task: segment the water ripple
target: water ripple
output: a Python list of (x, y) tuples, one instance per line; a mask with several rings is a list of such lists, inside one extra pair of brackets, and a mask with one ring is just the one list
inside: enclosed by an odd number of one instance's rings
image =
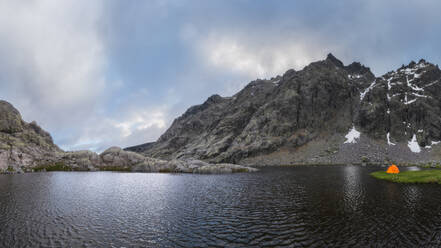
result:
[(0, 176), (0, 247), (235, 247), (364, 247), (369, 246), (402, 247), (430, 246), (438, 248), (441, 244), (441, 199), (438, 185), (400, 185), (376, 180), (368, 176), (369, 172), (378, 168), (352, 167), (300, 167), (296, 168), (268, 168), (258, 173), (227, 175), (184, 175), (128, 173), (43, 173)]

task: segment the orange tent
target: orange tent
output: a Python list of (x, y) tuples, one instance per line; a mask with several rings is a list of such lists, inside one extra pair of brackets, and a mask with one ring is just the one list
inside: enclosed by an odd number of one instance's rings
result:
[(396, 174), (400, 173), (400, 172), (397, 166), (393, 164), (390, 166), (389, 166), (386, 172), (387, 173), (392, 174)]

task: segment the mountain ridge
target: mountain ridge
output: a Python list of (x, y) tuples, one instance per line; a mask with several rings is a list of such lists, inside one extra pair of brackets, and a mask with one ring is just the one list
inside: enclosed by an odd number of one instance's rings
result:
[[(210, 96), (204, 103), (190, 107), (184, 114), (174, 120), (169, 129), (156, 141), (149, 144), (126, 148), (153, 157), (165, 159), (192, 157), (214, 162), (225, 162), (257, 164), (264, 158), (284, 151), (295, 156), (279, 155), (280, 163), (264, 162), (268, 164), (286, 164), (312, 162), (344, 163), (361, 161), (361, 157), (368, 157), (375, 162), (393, 159), (401, 161), (425, 161), (438, 159), (436, 143), (441, 140), (440, 97), (441, 88), (438, 83), (441, 78), (441, 72), (437, 66), (422, 59), (417, 63), (413, 61), (406, 65), (377, 78), (369, 68), (356, 61), (346, 66), (330, 53), (325, 60), (314, 62), (306, 66), (301, 71), (289, 70), (282, 75), (268, 80), (257, 79), (251, 82), (232, 97)], [(353, 128), (360, 131), (363, 137), (359, 143), (344, 144), (344, 136)], [(413, 139), (414, 134), (421, 152), (408, 155), (405, 144)], [(316, 150), (306, 157), (298, 153), (305, 149)], [(320, 139), (328, 140), (327, 144), (306, 148), (316, 143), (320, 143)], [(348, 159), (344, 159), (347, 150), (359, 155), (347, 154)], [(380, 147), (387, 152), (379, 152), (374, 147)], [(327, 150), (338, 151), (328, 154)], [(302, 152), (308, 154), (312, 151)]]

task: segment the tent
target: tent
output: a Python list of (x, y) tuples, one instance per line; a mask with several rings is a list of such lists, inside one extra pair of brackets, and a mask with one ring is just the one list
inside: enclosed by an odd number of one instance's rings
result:
[(389, 166), (386, 172), (386, 173), (391, 174), (396, 174), (400, 173), (400, 172), (397, 166), (393, 164), (390, 166)]

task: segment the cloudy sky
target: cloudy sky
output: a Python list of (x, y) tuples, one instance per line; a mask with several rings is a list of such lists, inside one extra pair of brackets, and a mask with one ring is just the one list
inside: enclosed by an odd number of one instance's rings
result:
[(68, 150), (89, 149), (100, 151), (112, 145), (124, 147), (156, 140), (172, 122), (190, 106), (201, 103), (209, 96), (216, 93), (226, 97), (232, 95), (254, 78), (269, 78), (283, 73), (290, 68), (299, 69), (313, 61), (322, 59), (330, 52), (347, 64), (356, 60), (370, 67), (377, 76), (411, 61), (423, 58), (437, 64), (441, 63), (441, 2), (436, 0), (369, 0), (311, 1), (209, 0), (148, 0), (144, 1), (82, 0), (0, 0), (0, 97), (17, 106), (26, 122), (34, 120), (51, 133), (56, 143), (62, 148)]

